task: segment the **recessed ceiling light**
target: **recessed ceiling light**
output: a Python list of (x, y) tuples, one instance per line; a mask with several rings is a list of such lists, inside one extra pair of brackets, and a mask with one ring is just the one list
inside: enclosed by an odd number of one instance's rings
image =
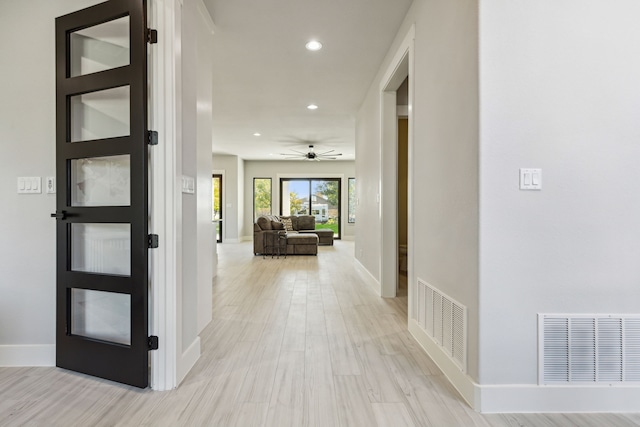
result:
[(253, 134), (253, 135), (257, 137), (261, 136), (261, 134), (257, 132)]
[(305, 46), (308, 50), (313, 51), (317, 51), (321, 49), (323, 44), (316, 40), (310, 40)]
[(308, 109), (313, 110), (318, 109), (318, 106), (314, 104), (311, 104), (307, 106)]

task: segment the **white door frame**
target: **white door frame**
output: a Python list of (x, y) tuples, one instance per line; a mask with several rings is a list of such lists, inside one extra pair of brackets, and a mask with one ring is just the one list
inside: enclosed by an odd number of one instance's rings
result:
[(177, 346), (178, 338), (177, 317), (178, 313), (177, 288), (177, 249), (178, 233), (177, 224), (181, 207), (181, 184), (177, 181), (181, 174), (181, 168), (178, 156), (179, 148), (180, 122), (178, 118), (180, 94), (180, 58), (179, 53), (180, 41), (181, 0), (154, 0), (149, 2), (148, 19), (150, 28), (158, 29), (158, 43), (150, 46), (149, 78), (151, 82), (149, 109), (150, 129), (158, 131), (159, 145), (150, 148), (150, 232), (160, 236), (160, 246), (150, 251), (150, 275), (151, 285), (150, 333), (159, 337), (159, 349), (151, 352), (151, 386), (153, 390), (169, 390), (177, 387)]
[[(400, 45), (386, 71), (380, 85), (381, 120), (380, 167), (380, 205), (379, 217), (381, 228), (381, 247), (379, 267), (381, 297), (396, 297), (398, 264), (397, 199), (397, 119), (396, 92), (405, 79), (409, 76), (408, 95), (408, 116), (409, 120), (408, 137), (408, 148), (409, 158), (412, 159), (413, 145), (413, 81), (412, 77), (413, 71), (415, 27), (412, 26)], [(413, 169), (411, 160), (408, 165), (408, 261), (410, 275), (413, 270), (412, 263), (413, 245), (412, 228), (412, 203)], [(410, 276), (408, 284), (409, 316), (412, 316), (412, 280)]]

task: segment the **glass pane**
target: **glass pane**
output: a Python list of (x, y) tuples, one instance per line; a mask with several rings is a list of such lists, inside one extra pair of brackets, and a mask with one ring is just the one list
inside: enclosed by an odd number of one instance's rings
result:
[(72, 289), (71, 298), (71, 334), (127, 345), (131, 345), (131, 295), (100, 291), (80, 289)]
[(128, 65), (130, 61), (129, 16), (74, 32), (70, 34), (70, 76), (73, 77), (97, 72)]
[(71, 227), (71, 267), (73, 271), (129, 276), (131, 272), (131, 228), (129, 224), (73, 223)]
[(70, 142), (75, 142), (125, 136), (130, 135), (130, 86), (120, 87), (77, 95), (70, 98)]
[(339, 215), (340, 180), (312, 180), (312, 201), (311, 214), (315, 216), (316, 222), (316, 229), (330, 229), (334, 231), (334, 236), (339, 237), (338, 229)]
[(222, 175), (214, 175), (212, 178), (213, 200), (213, 220), (218, 220), (222, 218), (222, 214), (221, 210), (222, 204), (222, 191), (221, 187)]
[(356, 184), (355, 178), (349, 178), (348, 181), (348, 223), (355, 223), (356, 202), (355, 191), (355, 182)]
[(76, 159), (71, 161), (71, 181), (70, 185), (72, 206), (130, 206), (130, 155), (125, 155)]
[(216, 241), (221, 243), (222, 241), (222, 222), (223, 221), (219, 220), (215, 222), (216, 232)]
[(309, 210), (309, 180), (281, 180), (282, 190), (282, 211), (283, 215), (307, 215)]
[(271, 178), (254, 178), (254, 220), (263, 215), (271, 215), (271, 196), (272, 198), (271, 182)]

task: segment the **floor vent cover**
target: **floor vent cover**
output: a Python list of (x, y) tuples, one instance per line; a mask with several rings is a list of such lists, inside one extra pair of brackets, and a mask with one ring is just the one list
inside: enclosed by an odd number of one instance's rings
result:
[(462, 370), (466, 371), (467, 353), (466, 349), (467, 335), (467, 308), (422, 280), (418, 279), (418, 321), (420, 325), (432, 339), (440, 345), (443, 349)]
[(607, 384), (636, 383), (640, 382), (640, 315), (595, 315), (539, 314), (539, 380), (541, 384), (593, 383), (598, 384)]

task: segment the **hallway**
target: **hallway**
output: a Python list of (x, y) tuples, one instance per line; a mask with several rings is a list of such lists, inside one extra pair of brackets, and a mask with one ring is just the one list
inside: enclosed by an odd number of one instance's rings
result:
[(54, 368), (0, 368), (0, 425), (87, 426), (99, 425), (200, 426), (385, 426), (617, 426), (640, 426), (640, 415), (556, 414), (480, 415), (466, 405), (406, 330), (406, 299), (381, 299), (376, 296), (353, 267), (353, 242), (337, 241), (335, 246), (321, 246), (317, 257), (301, 256), (275, 259), (252, 256), (251, 242), (219, 245), (220, 260), (218, 276), (214, 284), (214, 320), (202, 333), (202, 357), (177, 390), (166, 392), (142, 391)]

